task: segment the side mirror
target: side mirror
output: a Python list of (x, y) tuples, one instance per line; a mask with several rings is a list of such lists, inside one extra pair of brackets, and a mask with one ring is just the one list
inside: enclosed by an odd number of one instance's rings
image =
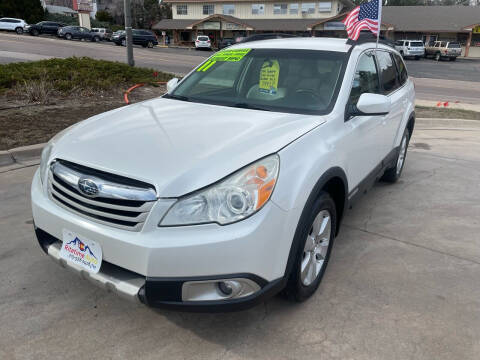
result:
[(354, 116), (363, 115), (385, 115), (390, 112), (391, 102), (389, 97), (383, 95), (370, 93), (363, 93), (360, 97), (356, 105), (357, 113), (350, 114)]
[(167, 93), (169, 94), (177, 87), (179, 80), (178, 78), (173, 78), (167, 82)]

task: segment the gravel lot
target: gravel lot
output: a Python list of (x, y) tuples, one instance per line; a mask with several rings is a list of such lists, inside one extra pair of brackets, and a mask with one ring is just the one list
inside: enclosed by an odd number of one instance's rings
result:
[(329, 267), (318, 292), (304, 304), (291, 304), (278, 297), (245, 312), (225, 314), (190, 314), (135, 306), (99, 289), (61, 268), (43, 254), (34, 239), (29, 198), (29, 186), (35, 167), (4, 172), (0, 169), (0, 352), (0, 359), (102, 359), (123, 358), (154, 359), (433, 359), (477, 359), (480, 352), (480, 214), (480, 128), (478, 122), (454, 124), (448, 121), (436, 124), (419, 123), (411, 144), (407, 164), (401, 181), (394, 185), (377, 184), (346, 216), (345, 224), (336, 242)]

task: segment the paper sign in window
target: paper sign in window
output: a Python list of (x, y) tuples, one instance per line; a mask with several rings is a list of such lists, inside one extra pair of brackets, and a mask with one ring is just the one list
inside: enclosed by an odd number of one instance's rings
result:
[(260, 73), (259, 84), (259, 91), (263, 93), (269, 94), (273, 95), (278, 93), (278, 85), (280, 70), (280, 66), (277, 60), (268, 60), (263, 63)]
[(249, 53), (251, 49), (234, 49), (228, 50), (221, 51), (214, 55), (201, 66), (197, 70), (197, 72), (204, 72), (211, 68), (216, 62), (236, 62), (241, 60)]

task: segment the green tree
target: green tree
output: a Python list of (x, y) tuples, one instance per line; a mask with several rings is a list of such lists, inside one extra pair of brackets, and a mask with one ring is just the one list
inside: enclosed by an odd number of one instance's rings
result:
[(113, 18), (111, 14), (108, 11), (104, 10), (100, 10), (99, 12), (98, 10), (95, 16), (96, 20), (100, 21), (101, 22), (106, 22), (111, 23), (113, 22)]
[(40, 21), (44, 20), (45, 14), (44, 10), (41, 4), (40, 0), (0, 0), (0, 17), (11, 17), (23, 19), (28, 23), (36, 23)]

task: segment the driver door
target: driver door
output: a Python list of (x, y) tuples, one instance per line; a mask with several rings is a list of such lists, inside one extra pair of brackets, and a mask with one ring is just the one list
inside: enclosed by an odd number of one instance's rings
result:
[[(385, 156), (382, 138), (382, 123), (385, 117), (384, 115), (367, 115), (361, 116), (345, 117), (345, 135), (343, 139), (346, 158), (347, 169), (349, 181), (349, 188), (354, 189), (365, 179), (372, 175), (376, 175), (377, 167), (379, 172), (380, 170), (382, 161)], [(365, 51), (358, 59), (347, 107), (356, 106), (356, 104), (363, 93), (381, 94), (379, 76), (374, 51)]]

